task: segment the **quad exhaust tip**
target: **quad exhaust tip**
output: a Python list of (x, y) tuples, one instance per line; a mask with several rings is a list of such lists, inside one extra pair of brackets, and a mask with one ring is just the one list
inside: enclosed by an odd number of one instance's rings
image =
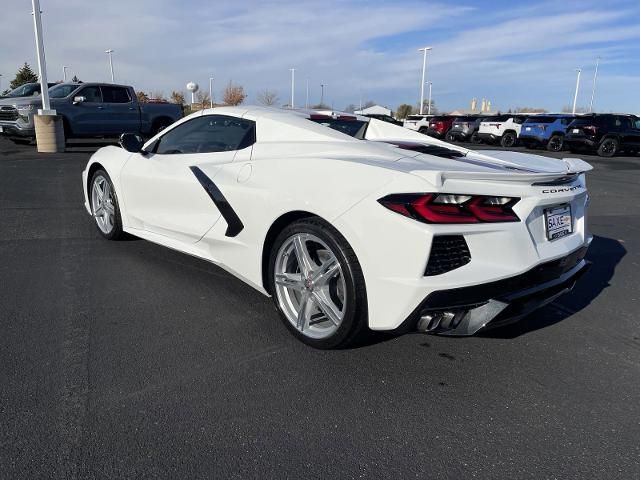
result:
[(461, 322), (467, 312), (466, 310), (455, 310), (451, 311), (446, 311), (432, 312), (422, 315), (419, 320), (417, 326), (417, 331), (425, 333), (443, 330), (455, 329)]

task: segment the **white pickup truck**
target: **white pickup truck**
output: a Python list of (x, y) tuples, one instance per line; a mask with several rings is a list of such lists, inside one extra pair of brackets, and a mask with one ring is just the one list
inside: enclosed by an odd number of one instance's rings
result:
[(522, 127), (522, 123), (532, 115), (528, 115), (514, 114), (500, 114), (495, 116), (487, 118), (479, 124), (478, 139), (486, 143), (494, 144), (499, 142), (502, 147), (509, 148), (515, 146)]

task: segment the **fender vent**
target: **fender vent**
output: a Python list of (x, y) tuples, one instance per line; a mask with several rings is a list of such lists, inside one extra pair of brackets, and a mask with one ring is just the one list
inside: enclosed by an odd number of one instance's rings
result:
[(468, 246), (463, 236), (459, 235), (443, 235), (434, 237), (428, 262), (425, 272), (425, 276), (432, 276), (442, 274), (458, 268), (470, 262), (471, 258)]

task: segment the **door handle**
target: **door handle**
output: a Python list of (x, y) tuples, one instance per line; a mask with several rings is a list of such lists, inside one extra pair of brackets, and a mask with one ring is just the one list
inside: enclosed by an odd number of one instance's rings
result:
[(135, 110), (134, 107), (130, 107), (127, 109), (131, 110)]

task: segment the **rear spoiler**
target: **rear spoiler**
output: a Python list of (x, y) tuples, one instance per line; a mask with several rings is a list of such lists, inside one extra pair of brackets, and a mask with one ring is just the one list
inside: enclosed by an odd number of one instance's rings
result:
[(571, 177), (577, 178), (585, 172), (592, 169), (591, 165), (579, 159), (566, 159), (567, 167), (567, 171), (553, 172), (524, 172), (515, 170), (511, 172), (476, 172), (454, 171), (417, 171), (411, 172), (423, 178), (424, 178), (437, 187), (442, 187), (447, 180), (490, 181), (499, 182), (526, 184), (530, 185), (538, 183), (545, 184), (556, 181), (565, 180)]

